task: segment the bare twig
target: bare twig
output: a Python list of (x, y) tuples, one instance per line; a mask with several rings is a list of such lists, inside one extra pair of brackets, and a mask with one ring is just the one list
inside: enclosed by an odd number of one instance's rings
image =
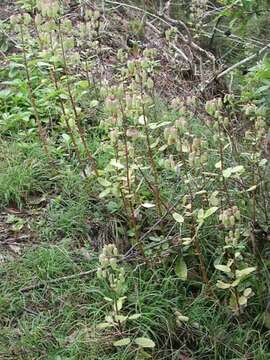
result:
[(231, 72), (242, 65), (247, 63), (252, 60), (258, 57), (264, 53), (267, 49), (270, 49), (270, 43), (268, 44), (262, 48), (257, 52), (243, 59), (235, 64), (234, 64), (228, 68), (217, 74), (208, 81), (206, 83), (202, 88), (201, 91), (203, 91), (215, 80), (217, 80)]
[[(124, 3), (117, 1), (109, 0), (105, 0), (105, 3), (116, 5), (129, 8), (138, 11), (142, 12), (147, 15), (158, 20), (164, 24), (168, 26), (172, 26), (172, 22), (171, 24), (172, 19), (169, 21), (162, 17), (158, 15), (152, 13), (146, 10), (136, 6), (125, 3)], [(203, 49), (189, 38), (190, 37), (186, 38), (181, 33), (178, 28), (177, 30), (178, 32), (181, 36), (182, 41), (186, 44), (193, 48), (193, 49), (202, 53), (210, 60), (213, 62), (215, 59), (214, 55)], [(188, 29), (187, 27), (182, 21), (178, 23), (183, 26), (184, 24), (186, 32)], [(89, 0), (83, 0), (87, 3), (89, 3)]]
[(60, 277), (37, 283), (38, 284), (36, 284), (26, 287), (20, 289), (20, 292), (24, 293), (33, 290), (41, 288), (46, 286), (49, 285), (55, 284), (63, 281), (72, 280), (72, 279), (84, 277), (92, 274), (96, 272), (98, 270), (96, 269), (91, 269), (91, 270), (83, 272), (77, 273), (70, 275)]

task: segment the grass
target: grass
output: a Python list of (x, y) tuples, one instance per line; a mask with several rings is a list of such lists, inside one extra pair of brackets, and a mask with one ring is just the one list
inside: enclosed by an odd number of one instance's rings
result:
[[(55, 359), (59, 358), (72, 359), (131, 359), (135, 356), (131, 349), (115, 351), (112, 345), (113, 335), (108, 333), (105, 337), (96, 329), (96, 325), (102, 321), (107, 312), (108, 303), (102, 299), (107, 291), (94, 275), (87, 278), (77, 278), (73, 280), (64, 281), (27, 293), (20, 293), (19, 289), (36, 281), (51, 279), (61, 276), (95, 268), (97, 264), (95, 260), (89, 261), (80, 256), (79, 252), (60, 245), (30, 251), (16, 262), (8, 263), (1, 267), (0, 308), (1, 334), (0, 351), (3, 359), (30, 359), (34, 357), (38, 359)], [(267, 334), (263, 335), (255, 325), (251, 316), (243, 321), (231, 318), (225, 308), (216, 301), (208, 299), (201, 294), (194, 296), (175, 275), (173, 270), (162, 268), (150, 270), (140, 266), (136, 272), (127, 264), (128, 280), (127, 303), (124, 310), (127, 313), (139, 312), (143, 315), (132, 325), (138, 328), (142, 334), (148, 334), (160, 347), (153, 357), (157, 359), (173, 359), (182, 354), (190, 354), (193, 359), (225, 359), (241, 359), (245, 356), (252, 355), (254, 359), (267, 359), (269, 355), (267, 348)], [(175, 309), (189, 315), (188, 323), (177, 326), (175, 320)]]
[(2, 206), (6, 206), (12, 204), (21, 208), (30, 195), (42, 194), (49, 190), (51, 183), (50, 177), (52, 172), (48, 164), (48, 159), (45, 157), (38, 144), (25, 144), (3, 142), (1, 145), (0, 170), (0, 201)]

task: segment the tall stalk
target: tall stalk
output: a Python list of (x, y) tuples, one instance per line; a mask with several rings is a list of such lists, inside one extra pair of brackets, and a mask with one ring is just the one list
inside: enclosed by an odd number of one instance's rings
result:
[(49, 157), (48, 144), (46, 134), (42, 126), (38, 111), (36, 104), (35, 98), (31, 82), (30, 71), (28, 62), (27, 57), (25, 45), (25, 41), (23, 27), (23, 25), (20, 21), (20, 31), (22, 47), (24, 63), (26, 73), (28, 89), (31, 103), (34, 113), (35, 121), (38, 128), (38, 131), (40, 139), (43, 144), (45, 152)]
[[(74, 97), (73, 97), (69, 81), (67, 81), (67, 87), (68, 93), (73, 111), (76, 125), (83, 145), (89, 161), (92, 164), (94, 172), (96, 176), (99, 176), (95, 160), (93, 156), (89, 150), (86, 140), (84, 130), (81, 124), (79, 116), (76, 107), (76, 105)], [(62, 57), (64, 66), (64, 70), (67, 77), (68, 74), (68, 70), (63, 40), (61, 28), (61, 23), (59, 19), (58, 24), (58, 34), (60, 42)]]
[[(60, 105), (62, 113), (65, 123), (67, 127), (68, 133), (70, 137), (73, 144), (75, 153), (80, 164), (81, 165), (84, 176), (87, 177), (86, 171), (85, 171), (83, 162), (81, 158), (78, 146), (76, 142), (76, 140), (71, 127), (68, 120), (63, 100), (61, 97), (59, 97)], [(53, 62), (52, 68), (50, 71), (52, 80), (55, 88), (58, 92), (60, 89), (60, 87), (58, 83), (55, 65)], [(53, 43), (52, 35), (50, 32), (50, 43), (52, 56), (54, 56)]]

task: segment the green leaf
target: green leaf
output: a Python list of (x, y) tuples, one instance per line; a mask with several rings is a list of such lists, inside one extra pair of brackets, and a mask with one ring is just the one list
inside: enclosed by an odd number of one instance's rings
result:
[(130, 338), (124, 338), (120, 340), (114, 342), (113, 345), (116, 347), (126, 346), (130, 344)]
[(218, 280), (216, 286), (221, 289), (227, 289), (231, 287), (231, 284), (223, 282), (219, 280), (219, 282)]
[(204, 210), (203, 209), (199, 209), (198, 213), (197, 217), (198, 215), (198, 220), (201, 221), (204, 219)]
[(118, 161), (116, 159), (112, 159), (110, 162), (110, 164), (118, 169), (123, 169), (125, 168), (124, 165), (123, 165)]
[(113, 327), (113, 324), (111, 323), (110, 323), (105, 322), (101, 323), (97, 325), (97, 329), (101, 330), (104, 329), (108, 328)]
[(141, 314), (135, 314), (128, 316), (128, 320), (136, 320), (141, 317)]
[(149, 203), (144, 203), (143, 202), (142, 207), (147, 208), (151, 208), (155, 207), (155, 204)]
[(117, 300), (117, 310), (120, 311), (122, 309), (123, 305), (124, 302), (127, 297), (125, 296), (121, 297)]
[(218, 270), (223, 272), (227, 274), (231, 274), (232, 273), (231, 270), (228, 266), (224, 265), (215, 265), (215, 268)]
[(175, 212), (175, 213), (172, 214), (173, 218), (179, 223), (183, 223), (184, 221), (184, 220), (183, 216)]
[(247, 276), (251, 274), (252, 272), (256, 271), (256, 267), (250, 267), (246, 268), (242, 270), (236, 270), (236, 276), (237, 278), (241, 278), (242, 280), (242, 278)]
[(62, 136), (63, 139), (68, 145), (71, 141), (71, 137), (67, 134), (63, 133)]
[(154, 348), (155, 346), (155, 344), (151, 339), (143, 337), (139, 337), (135, 339), (135, 343), (139, 346), (143, 348)]
[(237, 165), (239, 166), (236, 166), (232, 168), (231, 169), (232, 173), (239, 173), (244, 171), (245, 170), (243, 166), (241, 165)]
[(240, 303), (238, 304), (242, 306), (247, 304), (247, 299), (248, 301), (247, 297), (243, 296), (240, 296), (238, 302)]
[(212, 207), (208, 209), (204, 214), (203, 218), (205, 219), (209, 217), (213, 214), (218, 210), (218, 207)]
[(97, 100), (93, 100), (90, 102), (90, 106), (91, 108), (96, 107), (99, 105), (99, 101)]
[(230, 177), (232, 173), (232, 169), (230, 168), (226, 168), (228, 169), (223, 170), (223, 175), (225, 178), (229, 178)]
[(116, 321), (121, 323), (125, 322), (128, 318), (128, 316), (120, 315), (116, 315), (115, 318)]
[(98, 177), (97, 181), (101, 184), (99, 185), (105, 186), (103, 187), (107, 187), (111, 186), (111, 182), (110, 182), (107, 180), (101, 177)]
[(252, 186), (246, 190), (246, 192), (250, 192), (255, 190), (256, 189), (258, 185), (254, 185)]
[(99, 194), (99, 198), (103, 198), (110, 194), (111, 191), (110, 188), (108, 188), (104, 190)]
[(180, 257), (176, 260), (175, 271), (176, 275), (182, 280), (184, 281), (187, 280), (187, 266), (183, 258), (181, 257)]
[(171, 122), (167, 121), (163, 121), (165, 122), (157, 123), (153, 123), (149, 124), (149, 128), (153, 130), (161, 127), (166, 126), (171, 124)]

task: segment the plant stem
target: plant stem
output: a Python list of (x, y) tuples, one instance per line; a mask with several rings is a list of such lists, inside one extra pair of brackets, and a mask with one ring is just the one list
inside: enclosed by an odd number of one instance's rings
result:
[[(89, 150), (88, 146), (86, 142), (84, 131), (82, 125), (81, 127), (80, 119), (78, 115), (74, 98), (72, 94), (70, 84), (68, 80), (67, 81), (67, 88), (72, 107), (74, 115), (77, 128), (83, 145), (88, 158), (89, 162), (92, 163), (93, 169), (96, 176), (99, 176), (95, 160)], [(64, 47), (62, 34), (61, 29), (61, 23), (59, 19), (58, 26), (58, 33), (60, 42), (63, 61), (65, 74), (68, 75), (68, 70), (65, 51)]]
[(22, 46), (25, 69), (27, 78), (27, 82), (30, 98), (30, 99), (34, 113), (35, 119), (36, 124), (38, 128), (39, 137), (43, 144), (44, 148), (46, 154), (49, 155), (48, 146), (46, 135), (42, 126), (42, 125), (37, 108), (32, 86), (31, 82), (29, 66), (28, 64), (25, 46), (25, 41), (23, 27), (22, 23), (20, 23), (20, 30)]

